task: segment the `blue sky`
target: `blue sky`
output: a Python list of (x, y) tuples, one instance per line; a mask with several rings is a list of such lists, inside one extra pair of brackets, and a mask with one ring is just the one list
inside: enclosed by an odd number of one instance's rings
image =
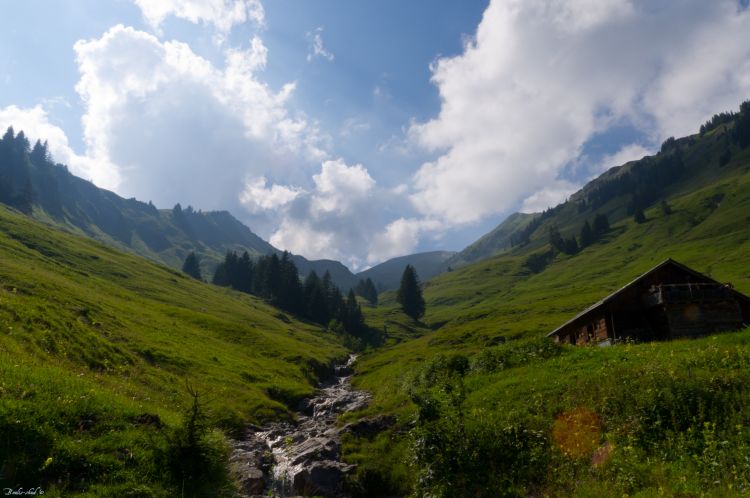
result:
[(432, 0), (357, 2), (342, 0), (112, 0), (40, 0), (6, 4), (0, 25), (0, 127), (12, 124), (35, 138), (48, 139), (56, 159), (103, 187), (168, 208), (176, 202), (204, 209), (227, 209), (276, 246), (313, 258), (336, 258), (356, 270), (405, 253), (436, 249), (460, 250), (516, 210), (535, 211), (556, 204), (602, 170), (654, 151), (665, 137), (692, 133), (712, 113), (735, 108), (750, 95), (750, 17), (746, 3), (735, 0), (565, 0)]

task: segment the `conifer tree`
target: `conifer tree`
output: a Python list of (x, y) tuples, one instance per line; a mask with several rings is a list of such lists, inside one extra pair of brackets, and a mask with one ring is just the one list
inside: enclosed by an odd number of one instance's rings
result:
[(571, 236), (570, 238), (565, 240), (565, 253), (570, 255), (574, 255), (575, 254), (579, 251), (579, 247), (575, 237)]
[(304, 289), (305, 315), (313, 321), (322, 324), (327, 324), (331, 318), (327, 306), (327, 297), (323, 289), (322, 282), (315, 271), (311, 271), (305, 279)]
[(350, 290), (345, 303), (343, 316), (341, 320), (345, 330), (350, 334), (355, 335), (360, 335), (364, 330), (364, 318), (360, 307), (357, 301), (353, 290)]
[(397, 301), (402, 307), (405, 313), (415, 319), (418, 319), (424, 315), (425, 311), (425, 304), (417, 275), (415, 270), (411, 265), (407, 265), (402, 275), (400, 286), (397, 295)]
[(200, 267), (200, 262), (198, 258), (194, 252), (190, 252), (186, 258), (182, 267), (182, 271), (192, 277), (198, 280), (202, 280), (201, 272)]
[(561, 252), (566, 252), (566, 242), (561, 235), (557, 227), (553, 225), (549, 229), (549, 239), (550, 245), (556, 249)]
[(580, 244), (581, 248), (587, 247), (594, 242), (594, 234), (588, 220), (586, 220), (583, 225), (580, 234)]
[(378, 296), (377, 295), (377, 291), (374, 284), (370, 278), (365, 279), (367, 280), (360, 280), (354, 290), (355, 294), (364, 298), (373, 305), (377, 305)]
[(378, 293), (376, 288), (373, 282), (370, 278), (367, 278), (365, 282), (365, 288), (364, 286), (365, 293), (365, 297), (371, 304), (376, 305), (378, 304)]
[(600, 213), (595, 216), (593, 225), (593, 229), (595, 236), (599, 237), (598, 236), (609, 231), (610, 226), (609, 225), (608, 217), (604, 214)]

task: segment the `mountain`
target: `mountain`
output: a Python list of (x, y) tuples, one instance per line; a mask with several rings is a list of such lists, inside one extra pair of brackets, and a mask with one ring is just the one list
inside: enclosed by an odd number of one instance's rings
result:
[[(32, 482), (50, 496), (127, 496), (135, 488), (139, 496), (181, 496), (185, 478), (174, 473), (181, 466), (168, 455), (190, 458), (189, 447), (179, 446), (179, 431), (192, 400), (191, 392), (199, 394), (202, 425), (221, 429), (227, 434), (241, 434), (248, 424), (291, 418), (299, 399), (312, 394), (320, 378), (330, 371), (330, 363), (347, 355), (338, 338), (316, 326), (302, 322), (253, 297), (197, 281), (176, 270), (82, 236), (70, 234), (0, 205), (0, 435), (0, 487), (15, 487)], [(205, 471), (209, 477), (229, 441), (213, 428), (205, 448), (212, 456)], [(177, 464), (170, 471), (164, 460)]]
[[(10, 128), (0, 142), (0, 202), (14, 207), (38, 220), (172, 266), (179, 268), (188, 254), (193, 251), (200, 256), (204, 275), (211, 276), (214, 268), (228, 250), (245, 251), (254, 256), (281, 252), (259, 237), (227, 211), (203, 212), (178, 204), (172, 209), (158, 209), (150, 202), (146, 203), (133, 199), (125, 199), (112, 192), (100, 188), (70, 173), (64, 165), (53, 163), (44, 145), (38, 142), (31, 148), (22, 131), (16, 134)], [(303, 277), (313, 270), (322, 275), (328, 270), (335, 284), (345, 291), (356, 284), (357, 279), (343, 264), (328, 260), (310, 261), (301, 256), (294, 256), (294, 260)]]
[[(695, 495), (732, 496), (736, 487), (745, 485), (745, 474), (713, 471), (711, 459), (701, 462), (689, 455), (712, 454), (713, 441), (720, 439), (725, 450), (718, 458), (726, 469), (743, 462), (750, 435), (735, 423), (750, 415), (750, 349), (750, 328), (698, 339), (601, 347), (563, 346), (546, 339), (548, 333), (666, 259), (674, 259), (720, 282), (729, 282), (739, 293), (750, 294), (750, 105), (745, 103), (738, 114), (711, 119), (697, 135), (665, 141), (659, 153), (609, 170), (560, 205), (527, 219), (511, 232), (512, 247), (498, 246), (499, 253), (435, 277), (424, 284), (426, 313), (419, 323), (403, 315), (392, 291), (380, 294), (378, 308), (365, 308), (367, 322), (386, 328), (390, 345), (361, 358), (356, 385), (373, 393), (373, 404), (399, 422), (374, 439), (365, 437), (349, 440), (344, 450), (358, 466), (355, 480), (363, 484), (377, 481), (382, 495), (434, 494), (439, 497), (444, 489), (463, 489), (466, 496), (607, 496)], [(413, 468), (402, 465), (405, 452), (412, 457)], [(583, 433), (594, 434), (582, 450)], [(581, 237), (587, 221), (594, 233)]]
[(666, 140), (657, 154), (611, 168), (570, 196), (569, 200), (541, 213), (513, 214), (495, 228), (452, 258), (448, 263), (454, 266), (480, 261), (504, 253), (521, 252), (540, 247), (548, 241), (550, 228), (555, 227), (564, 238), (578, 237), (585, 221), (592, 223), (596, 214), (606, 215), (610, 224), (625, 219), (675, 194), (700, 187), (724, 175), (731, 167), (738, 152), (742, 153), (750, 139), (750, 102), (745, 102), (740, 113), (719, 113), (702, 126), (699, 134), (677, 139), (672, 137)]
[(357, 279), (371, 279), (379, 291), (394, 289), (399, 287), (402, 274), (407, 264), (414, 267), (420, 279), (424, 281), (437, 275), (447, 269), (447, 263), (457, 253), (445, 251), (432, 251), (393, 258), (357, 274)]
[(446, 261), (446, 265), (456, 267), (479, 261), (510, 250), (513, 245), (513, 235), (528, 225), (534, 218), (535, 214), (519, 213), (514, 213), (506, 219), (494, 229)]

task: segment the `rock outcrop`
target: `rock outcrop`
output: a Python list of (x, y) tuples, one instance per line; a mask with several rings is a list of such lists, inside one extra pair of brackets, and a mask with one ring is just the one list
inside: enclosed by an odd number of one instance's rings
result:
[[(354, 466), (340, 462), (340, 434), (343, 430), (352, 431), (351, 424), (342, 429), (335, 427), (335, 420), (340, 414), (365, 407), (371, 398), (368, 393), (353, 389), (350, 382), (351, 366), (355, 357), (351, 356), (347, 364), (336, 367), (336, 376), (333, 381), (322, 385), (316, 396), (301, 403), (297, 423), (278, 423), (259, 430), (250, 429), (244, 441), (235, 443), (232, 459), (233, 471), (242, 485), (245, 496), (261, 495), (282, 497), (318, 495), (333, 498), (345, 498), (344, 483), (346, 475), (354, 470)], [(367, 432), (374, 429), (365, 423), (361, 430)]]

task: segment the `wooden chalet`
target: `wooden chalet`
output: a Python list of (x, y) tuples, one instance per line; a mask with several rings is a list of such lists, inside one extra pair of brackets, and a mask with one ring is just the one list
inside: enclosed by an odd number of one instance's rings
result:
[(720, 283), (671, 259), (667, 259), (619, 290), (611, 294), (548, 334), (558, 342), (574, 344), (611, 343), (628, 338), (639, 341), (663, 340), (703, 336), (715, 332), (736, 330), (750, 323), (750, 298), (733, 289), (731, 285)]

